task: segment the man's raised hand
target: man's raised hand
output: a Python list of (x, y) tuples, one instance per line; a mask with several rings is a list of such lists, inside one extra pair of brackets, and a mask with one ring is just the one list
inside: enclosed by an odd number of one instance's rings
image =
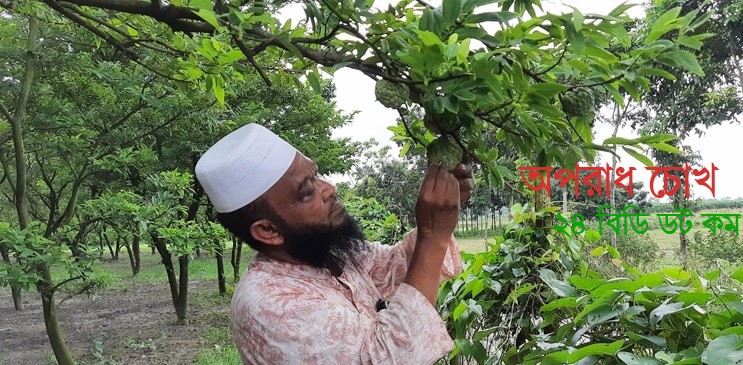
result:
[[(419, 240), (422, 239), (447, 245), (458, 221), (460, 204), (460, 187), (458, 178), (444, 167), (437, 164), (433, 164), (428, 167), (428, 171), (421, 186), (416, 206), (416, 220)], [(471, 180), (471, 169), (469, 173)], [(469, 195), (470, 188), (466, 194)]]

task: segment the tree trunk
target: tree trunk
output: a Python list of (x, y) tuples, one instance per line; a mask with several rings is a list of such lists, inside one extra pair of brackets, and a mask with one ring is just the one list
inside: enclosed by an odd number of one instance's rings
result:
[[(18, 216), (19, 229), (25, 229), (28, 227), (30, 220), (28, 199), (26, 194), (27, 180), (27, 164), (25, 152), (23, 129), (23, 124), (35, 74), (36, 66), (36, 56), (38, 32), (39, 30), (36, 17), (30, 16), (28, 26), (29, 31), (26, 44), (25, 61), (25, 71), (21, 87), (21, 93), (15, 106), (14, 114), (8, 121), (11, 126), (11, 134), (15, 157), (15, 172), (16, 174), (14, 194), (16, 211)], [(14, 304), (17, 310), (22, 309), (21, 291), (12, 288)], [(8, 114), (6, 108), (2, 106), (4, 114)], [(10, 175), (8, 177), (10, 181)]]
[(134, 260), (133, 263), (133, 276), (137, 276), (140, 271), (141, 263), (140, 247), (141, 237), (141, 233), (138, 227), (134, 232), (133, 240), (131, 246), (132, 244), (132, 252)]
[(240, 277), (240, 268), (243, 242), (237, 238), (233, 236), (232, 258), (233, 276), (234, 282), (238, 282)]
[(121, 235), (117, 234), (116, 244), (115, 249), (115, 255), (114, 260), (118, 260), (119, 259), (119, 255), (123, 244), (123, 241)]
[(179, 283), (175, 273), (171, 253), (168, 251), (164, 241), (153, 234), (153, 248), (156, 248), (161, 257), (163, 265), (165, 266), (167, 276), (173, 304), (180, 321), (179, 302)]
[[(12, 297), (14, 304), (14, 308), (18, 311), (23, 310), (23, 305), (21, 295), (21, 289), (11, 286)], [(10, 258), (9, 253), (7, 250), (0, 248), (0, 255), (5, 262), (10, 263)]]
[(70, 352), (65, 340), (57, 318), (57, 310), (54, 298), (54, 289), (52, 284), (50, 271), (46, 264), (41, 264), (38, 268), (38, 273), (42, 276), (42, 280), (37, 283), (42, 300), (44, 320), (47, 334), (56, 359), (57, 363), (61, 365), (74, 365), (75, 363)]
[(179, 292), (176, 307), (176, 311), (178, 319), (178, 323), (183, 325), (188, 324), (187, 312), (188, 280), (189, 275), (188, 274), (189, 255), (184, 255), (179, 257), (179, 267), (180, 271), (179, 278)]
[(105, 245), (108, 249), (111, 259), (115, 258), (114, 257), (114, 250), (112, 246), (109, 238), (107, 234), (104, 233), (102, 237), (103, 237), (103, 241), (105, 242)]
[(568, 209), (568, 193), (566, 188), (562, 189), (562, 211), (563, 213), (567, 213)]
[(129, 243), (127, 243), (123, 246), (125, 246), (129, 260), (131, 269), (132, 271), (132, 277), (136, 276), (136, 272), (134, 256), (132, 250), (132, 249)]
[(226, 282), (224, 268), (223, 257), (224, 247), (224, 243), (220, 241), (216, 246), (215, 255), (217, 263), (218, 283), (218, 287), (220, 295), (226, 295)]

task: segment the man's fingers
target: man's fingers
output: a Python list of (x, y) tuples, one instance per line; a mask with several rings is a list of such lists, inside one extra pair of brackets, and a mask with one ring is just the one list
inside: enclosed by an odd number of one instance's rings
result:
[(435, 189), (436, 183), (436, 178), (438, 174), (440, 169), (440, 165), (433, 164), (428, 166), (428, 170), (421, 186), (421, 192), (431, 191)]
[(474, 188), (474, 180), (471, 178), (459, 178), (458, 181), (460, 190), (472, 191)]
[(463, 163), (460, 163), (456, 165), (456, 167), (450, 172), (459, 179), (468, 178), (472, 177), (473, 175), (472, 169), (471, 166)]

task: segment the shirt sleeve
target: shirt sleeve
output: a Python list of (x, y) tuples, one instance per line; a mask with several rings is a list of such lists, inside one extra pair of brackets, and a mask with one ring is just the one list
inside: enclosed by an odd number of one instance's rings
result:
[[(404, 280), (416, 244), (417, 236), (417, 231), (413, 230), (404, 236), (402, 241), (393, 246), (387, 245), (383, 245), (377, 242), (371, 243), (370, 253), (365, 259), (365, 264), (369, 273), (383, 298), (389, 298), (397, 289)], [(463, 263), (459, 249), (453, 236), (452, 235), (444, 260), (440, 281), (442, 282), (462, 273)]]
[(306, 285), (301, 296), (293, 290), (280, 289), (271, 294), (269, 300), (239, 302), (233, 310), (232, 324), (236, 342), (244, 364), (398, 364), (429, 365), (448, 354), (454, 346), (440, 317), (424, 296), (411, 286), (402, 284), (386, 308), (373, 315), (361, 313), (349, 302), (344, 303), (327, 299), (327, 293), (308, 290)]

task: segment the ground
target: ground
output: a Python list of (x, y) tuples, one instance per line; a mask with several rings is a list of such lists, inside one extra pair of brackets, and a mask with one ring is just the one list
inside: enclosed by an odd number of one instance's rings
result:
[[(59, 308), (59, 317), (66, 340), (80, 364), (193, 364), (198, 354), (213, 350), (216, 345), (209, 340), (215, 337), (229, 337), (228, 311), (229, 299), (219, 296), (215, 280), (190, 280), (189, 325), (177, 325), (175, 312), (166, 282), (124, 279), (98, 295), (89, 296), (81, 295), (65, 301)], [(54, 364), (53, 354), (45, 331), (39, 294), (24, 292), (24, 311), (14, 311), (10, 290), (0, 287), (0, 364), (27, 365)], [(155, 258), (147, 258), (143, 264), (143, 273), (164, 271)], [(212, 265), (214, 259), (200, 259)]]

